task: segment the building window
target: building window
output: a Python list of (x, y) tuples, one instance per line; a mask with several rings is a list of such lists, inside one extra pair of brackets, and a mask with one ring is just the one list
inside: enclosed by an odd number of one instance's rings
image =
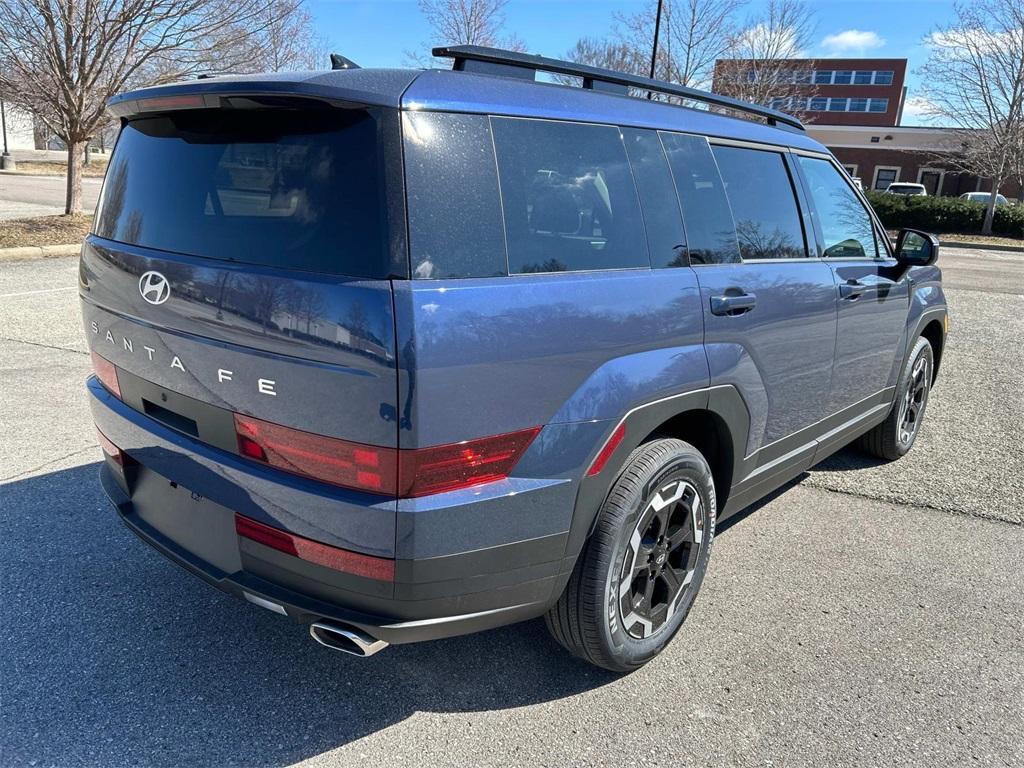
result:
[(811, 84), (813, 72), (809, 70), (796, 70), (794, 81), (799, 84)]
[(852, 178), (857, 176), (857, 172), (858, 164), (844, 164), (843, 167), (850, 177)]
[(848, 102), (848, 98), (831, 98), (829, 100), (828, 111), (833, 112), (842, 112), (847, 111)]
[(808, 108), (808, 100), (806, 97), (794, 96), (796, 97), (791, 97), (789, 107), (791, 111), (806, 111)]
[(871, 84), (874, 72), (872, 71), (857, 71), (854, 76), (854, 84)]
[(851, 98), (849, 109), (850, 112), (866, 112), (868, 105), (868, 99), (864, 98)]
[(771, 99), (769, 105), (772, 109), (783, 110), (787, 108), (789, 99), (778, 97)]
[(830, 70), (814, 71), (814, 84), (831, 84), (833, 72)]
[(872, 186), (874, 190), (886, 190), (888, 186), (898, 180), (900, 168), (896, 167), (876, 167), (875, 172), (875, 180)]
[(874, 85), (891, 85), (893, 81), (894, 72), (890, 71), (876, 71), (874, 74)]
[(833, 82), (835, 84), (850, 84), (853, 76), (853, 71), (836, 71)]
[(828, 107), (828, 98), (816, 97), (810, 100), (810, 111), (825, 111)]
[(869, 100), (869, 111), (876, 113), (883, 113), (887, 111), (888, 107), (888, 99), (884, 98), (873, 98)]

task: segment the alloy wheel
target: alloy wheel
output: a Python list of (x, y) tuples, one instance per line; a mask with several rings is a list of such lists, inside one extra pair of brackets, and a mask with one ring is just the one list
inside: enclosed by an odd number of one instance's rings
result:
[(920, 424), (928, 395), (930, 380), (930, 366), (927, 357), (923, 356), (918, 359), (913, 368), (909, 383), (901, 403), (899, 421), (899, 440), (902, 445), (908, 445), (913, 441)]
[(683, 480), (672, 480), (655, 492), (639, 517), (623, 558), (618, 585), (619, 608), (623, 626), (631, 636), (642, 639), (651, 637), (664, 627), (674, 615), (693, 578), (703, 538), (703, 519), (700, 496), (694, 486)]

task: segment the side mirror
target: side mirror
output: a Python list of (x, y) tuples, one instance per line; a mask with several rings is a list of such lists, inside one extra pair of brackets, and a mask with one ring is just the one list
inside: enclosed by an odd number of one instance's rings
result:
[(896, 244), (896, 259), (903, 267), (922, 266), (928, 266), (933, 264), (937, 261), (939, 254), (939, 241), (935, 235), (918, 230), (904, 229), (899, 232)]

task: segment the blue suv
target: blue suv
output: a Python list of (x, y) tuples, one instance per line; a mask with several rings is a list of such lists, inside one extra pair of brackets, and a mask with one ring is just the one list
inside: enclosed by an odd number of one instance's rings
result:
[[(87, 391), (106, 457), (100, 479), (125, 525), (167, 557), (217, 587), (303, 624), (325, 646), (367, 657), (386, 646), (462, 634), (544, 615), (555, 639), (575, 655), (611, 670), (631, 671), (661, 652), (687, 616), (706, 572), (717, 524), (854, 440), (881, 459), (897, 459), (914, 444), (942, 354), (948, 322), (933, 236), (904, 230), (895, 246), (838, 162), (788, 114), (679, 86), (545, 58), (475, 47), (436, 50), (454, 60), (453, 70), (364, 70), (215, 77), (123, 94), (107, 105), (122, 127), (79, 269), (82, 310), (95, 370)], [(564, 77), (569, 85), (534, 80), (538, 71)]]

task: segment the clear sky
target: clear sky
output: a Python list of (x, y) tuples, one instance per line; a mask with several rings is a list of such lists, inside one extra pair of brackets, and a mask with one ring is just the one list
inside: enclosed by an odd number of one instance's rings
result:
[[(812, 0), (816, 21), (816, 44), (807, 52), (809, 56), (894, 57), (909, 59), (909, 104), (904, 116), (904, 125), (922, 122), (915, 117), (914, 98), (918, 79), (914, 73), (928, 55), (922, 39), (937, 25), (952, 20), (953, 0)], [(415, 0), (306, 0), (320, 30), (335, 51), (342, 53), (362, 66), (403, 66), (406, 51), (424, 52), (435, 42)], [(505, 10), (506, 32), (522, 38), (530, 52), (556, 57), (562, 57), (581, 36), (601, 37), (610, 31), (616, 13), (630, 14), (657, 0), (510, 0)], [(762, 0), (750, 0), (748, 12), (756, 11)]]

